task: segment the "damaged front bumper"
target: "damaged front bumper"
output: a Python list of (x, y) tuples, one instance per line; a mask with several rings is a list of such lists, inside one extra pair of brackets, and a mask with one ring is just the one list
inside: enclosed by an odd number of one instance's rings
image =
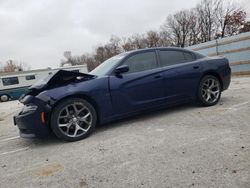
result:
[(45, 96), (34, 96), (28, 95), (19, 100), (21, 101), (20, 102), (24, 104), (24, 106), (20, 112), (14, 116), (14, 124), (19, 128), (20, 134), (21, 137), (28, 138), (38, 137), (39, 138), (46, 137), (50, 132), (48, 123), (47, 119), (49, 119), (49, 115), (51, 110), (51, 106), (49, 104), (50, 100), (51, 101), (49, 97)]
[(48, 135), (50, 131), (49, 124), (50, 114), (52, 106), (55, 104), (56, 100), (51, 98), (45, 94), (46, 90), (47, 90), (73, 83), (76, 83), (84, 81), (95, 78), (97, 76), (82, 73), (78, 73), (70, 71), (60, 70), (56, 72), (41, 80), (29, 87), (29, 91), (23, 96), (18, 100), (25, 105), (19, 113), (14, 116), (14, 124), (19, 128), (21, 137), (44, 137)]

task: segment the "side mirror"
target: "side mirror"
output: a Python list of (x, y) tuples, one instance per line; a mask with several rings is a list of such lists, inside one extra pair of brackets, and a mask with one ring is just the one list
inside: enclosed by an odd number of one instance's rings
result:
[(115, 69), (115, 74), (119, 75), (119, 74), (128, 72), (129, 70), (129, 69), (128, 65), (122, 65), (118, 67)]

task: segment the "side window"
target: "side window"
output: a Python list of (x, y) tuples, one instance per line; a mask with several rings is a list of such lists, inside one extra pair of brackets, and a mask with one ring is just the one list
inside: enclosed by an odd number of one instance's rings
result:
[(19, 82), (18, 77), (10, 77), (8, 78), (2, 78), (3, 86), (5, 86), (19, 84)]
[(194, 61), (195, 60), (192, 54), (187, 52), (183, 52), (184, 55), (187, 62)]
[(35, 75), (28, 75), (24, 78), (26, 78), (26, 80), (31, 80), (35, 79)]
[(162, 66), (166, 66), (178, 64), (191, 61), (193, 60), (193, 58), (192, 54), (180, 51), (170, 50), (161, 50), (163, 51), (159, 51), (160, 57), (160, 59)]
[(123, 64), (129, 66), (129, 71), (128, 73), (138, 72), (152, 69), (157, 67), (157, 63), (156, 59), (155, 52), (144, 52), (146, 53), (142, 53), (134, 55), (128, 58)]

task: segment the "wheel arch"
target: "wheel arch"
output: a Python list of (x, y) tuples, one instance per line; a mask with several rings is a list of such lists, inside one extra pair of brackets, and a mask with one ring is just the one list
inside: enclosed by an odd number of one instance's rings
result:
[[(89, 96), (85, 94), (79, 93), (77, 94), (68, 95), (60, 99), (54, 103), (51, 110), (50, 115), (51, 117), (52, 112), (57, 105), (61, 103), (61, 102), (70, 98), (80, 98), (85, 100), (91, 104), (95, 110), (97, 115), (97, 123), (99, 123), (100, 119), (100, 112), (99, 107), (95, 100)], [(51, 118), (50, 116), (49, 119)]]
[[(217, 103), (220, 98), (222, 90), (223, 85), (222, 80), (220, 76), (217, 72), (212, 70), (213, 71), (208, 71), (204, 72), (204, 73), (201, 77), (200, 79), (199, 86), (197, 89), (196, 96), (197, 94), (197, 102), (203, 106), (211, 106), (217, 104)], [(212, 76), (216, 78), (217, 78), (220, 83), (221, 87), (221, 90), (218, 98), (212, 103), (211, 104), (207, 102), (205, 102), (201, 99), (200, 94), (200, 89), (202, 81), (203, 80), (205, 76)]]
[(222, 90), (223, 86), (223, 82), (221, 76), (219, 75), (220, 74), (213, 70), (207, 70), (209, 71), (205, 71), (202, 76), (201, 75), (200, 82), (202, 80), (204, 76), (210, 75), (214, 76), (219, 80), (221, 87)]

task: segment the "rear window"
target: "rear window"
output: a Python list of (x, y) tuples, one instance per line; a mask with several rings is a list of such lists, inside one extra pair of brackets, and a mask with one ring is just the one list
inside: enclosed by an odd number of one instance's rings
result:
[(18, 77), (10, 77), (8, 78), (2, 78), (2, 80), (3, 86), (7, 86), (12, 85), (19, 84), (19, 82)]
[(194, 58), (192, 54), (187, 52), (171, 50), (163, 50), (159, 52), (160, 56), (160, 58), (162, 66), (166, 66), (178, 64), (193, 61), (194, 59)]

